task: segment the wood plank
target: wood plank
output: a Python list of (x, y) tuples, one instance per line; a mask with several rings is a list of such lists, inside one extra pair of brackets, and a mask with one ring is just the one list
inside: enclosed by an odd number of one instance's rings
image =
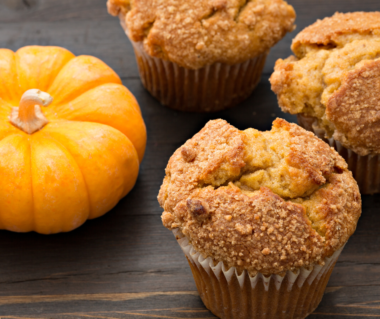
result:
[(178, 296), (187, 295), (198, 296), (198, 291), (183, 291), (165, 292), (160, 292), (131, 293), (120, 293), (98, 294), (77, 294), (55, 295), (43, 295), (21, 296), (12, 296), (0, 297), (0, 305), (22, 304), (45, 303), (59, 302), (76, 301), (80, 300), (85, 301), (127, 301), (139, 299), (140, 300), (157, 296)]
[[(82, 298), (75, 298), (77, 302), (67, 303), (67, 298), (63, 298), (57, 303), (46, 301), (50, 296), (45, 296), (45, 303), (43, 298), (36, 298), (37, 304), (27, 303), (23, 305), (18, 305), (17, 312), (11, 315), (3, 314), (4, 310), (11, 309), (16, 309), (10, 305), (2, 306), (0, 312), (1, 318), (77, 318), (88, 317), (95, 318), (99, 317), (108, 318), (135, 318), (139, 317), (148, 318), (152, 317), (161, 318), (167, 317), (180, 319), (185, 318), (214, 318), (214, 316), (203, 307), (199, 298), (195, 292), (184, 293), (153, 294), (150, 296), (144, 293), (144, 298), (128, 299), (124, 299), (117, 296), (116, 300), (112, 300), (113, 294), (108, 299), (106, 294), (99, 298), (90, 298), (86, 300), (86, 295)], [(333, 287), (336, 289), (328, 289), (320, 305), (313, 314), (307, 318), (313, 319), (342, 318), (355, 318), (380, 317), (380, 300), (378, 292), (374, 291), (369, 287)], [(30, 311), (34, 307), (40, 311), (36, 314), (31, 314)]]
[(113, 18), (107, 14), (106, 1), (100, 0), (67, 0), (63, 1), (41, 0), (3, 0), (0, 4), (0, 20), (3, 22), (21, 24), (19, 23), (41, 22), (41, 21), (48, 22), (66, 21), (67, 22), (72, 21), (95, 20), (93, 21), (106, 20), (113, 20)]

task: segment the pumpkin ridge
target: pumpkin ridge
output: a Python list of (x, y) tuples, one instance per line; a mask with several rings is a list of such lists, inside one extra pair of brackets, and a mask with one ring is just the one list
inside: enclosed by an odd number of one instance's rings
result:
[[(57, 73), (51, 78), (50, 83), (54, 83), (52, 82), (54, 82), (57, 77), (60, 73), (63, 68), (73, 59), (77, 56), (74, 55), (70, 60), (65, 61), (64, 65), (63, 63), (62, 65)], [(72, 52), (68, 50), (70, 53)], [(50, 89), (51, 84), (49, 86)]]
[[(83, 93), (102, 84), (110, 83), (123, 84), (120, 78), (114, 70), (101, 60), (93, 56), (87, 55), (80, 55), (70, 60), (59, 72), (46, 91), (52, 95), (56, 102), (52, 103), (58, 105), (68, 103), (76, 98)], [(69, 95), (59, 98), (64, 92), (68, 90), (69, 85), (74, 82), (77, 88), (83, 86), (83, 91), (79, 90), (73, 90)], [(65, 79), (64, 75), (68, 76), (73, 80), (68, 83)], [(69, 66), (70, 62), (74, 65)], [(75, 61), (78, 64), (74, 64)]]
[(0, 72), (2, 75), (3, 80), (0, 89), (0, 94), (3, 100), (5, 100), (10, 104), (18, 102), (19, 88), (18, 74), (17, 74), (15, 53), (11, 50), (2, 48), (0, 51), (0, 60), (6, 63), (1, 63), (0, 68)]
[(127, 138), (132, 145), (136, 153), (139, 160), (139, 165), (141, 164), (142, 158), (140, 162), (140, 159), (136, 147), (132, 142), (129, 137), (117, 128), (113, 126), (95, 121), (91, 121), (75, 120), (68, 119), (62, 118), (57, 118), (50, 120), (50, 122), (45, 126), (48, 127), (49, 125), (49, 123), (54, 123), (52, 122), (58, 123), (62, 123), (66, 122), (73, 123), (89, 123), (93, 124), (107, 127), (117, 131), (118, 132)]
[(51, 134), (45, 132), (44, 134), (43, 132), (43, 136), (48, 138), (55, 142), (57, 146), (61, 148), (62, 149), (66, 150), (67, 153), (71, 156), (73, 160), (76, 164), (79, 171), (80, 171), (81, 175), (86, 191), (88, 203), (89, 210), (88, 215), (86, 218), (86, 220), (88, 220), (91, 214), (92, 208), (89, 189), (81, 168), (77, 162), (76, 158), (75, 157), (71, 152), (67, 146), (61, 141), (59, 140)]
[[(2, 217), (3, 217), (2, 214), (3, 213), (0, 207), (0, 229), (4, 229), (6, 230), (5, 224)], [(9, 137), (14, 134), (9, 134), (7, 135), (6, 135), (1, 138), (0, 139), (0, 144), (1, 146), (1, 142), (8, 137)]]
[(92, 121), (74, 120), (67, 119), (63, 118), (54, 118), (56, 119), (51, 119), (47, 125), (45, 126), (48, 127), (49, 125), (49, 123), (66, 123), (64, 122), (73, 123), (79, 123), (77, 124), (84, 123), (88, 123), (107, 127), (117, 131), (128, 139), (132, 144), (137, 154), (137, 152), (136, 148), (127, 136), (122, 132), (118, 129), (110, 125), (98, 122)]
[[(1, 205), (0, 219), (1, 229), (12, 231), (21, 232), (29, 231), (33, 230), (33, 219), (30, 212), (33, 210), (33, 201), (32, 192), (29, 192), (23, 188), (29, 188), (31, 181), (31, 174), (28, 178), (24, 178), (31, 172), (30, 167), (30, 138), (24, 134), (18, 133), (14, 133), (10, 134), (0, 140), (1, 168), (2, 173), (1, 194), (8, 194), (10, 201), (5, 201), (5, 206)], [(20, 207), (22, 209), (27, 207), (27, 212), (24, 216), (29, 216), (29, 225), (20, 225)], [(24, 199), (27, 199), (27, 206), (23, 204), (19, 205), (16, 202), (16, 207), (12, 208), (14, 201), (20, 200), (20, 194), (21, 196), (21, 200), (25, 204)], [(15, 166), (12, 165), (10, 170), (8, 171), (9, 167), (3, 163), (9, 162), (11, 159)], [(7, 215), (7, 209), (10, 207), (15, 214)], [(15, 154), (14, 149), (21, 150)], [(11, 181), (11, 183), (7, 183), (6, 181)], [(30, 193), (25, 196), (24, 197), (25, 193)], [(5, 196), (1, 196), (2, 200)]]
[[(78, 165), (83, 168), (83, 173), (89, 183), (93, 183), (93, 177), (83, 161), (80, 148), (87, 152), (87, 145), (77, 141), (76, 134), (80, 139), (82, 134), (85, 138), (84, 143), (91, 140), (91, 144), (96, 143), (96, 149), (93, 151), (96, 157), (92, 161), (96, 161), (97, 154), (102, 154), (104, 142), (96, 142), (97, 138), (93, 136), (94, 133), (103, 131), (108, 136), (107, 139), (111, 138), (110, 143), (107, 143), (107, 150), (111, 150), (110, 146), (116, 138), (119, 142), (124, 144), (120, 149), (125, 149), (129, 153), (124, 153), (120, 158), (121, 153), (117, 151), (113, 152), (107, 152), (107, 156), (99, 155), (100, 163), (108, 163), (107, 166), (111, 171), (113, 178), (118, 179), (109, 187), (114, 188), (113, 193), (113, 198), (107, 198), (108, 206), (107, 211), (101, 208), (104, 204), (103, 199), (99, 195), (94, 188), (89, 187), (91, 190), (90, 194), (94, 194), (94, 197), (91, 196), (93, 204), (93, 215), (88, 218), (91, 219), (99, 217), (114, 207), (133, 187), (137, 179), (137, 175), (139, 167), (139, 161), (137, 152), (131, 141), (120, 131), (110, 126), (92, 122), (82, 122), (83, 125), (78, 124), (78, 122), (63, 120), (58, 120), (50, 123), (46, 128), (46, 133), (61, 141), (65, 140), (65, 145), (74, 152), (74, 159), (79, 158)], [(108, 183), (112, 183), (108, 173), (105, 175), (106, 181), (101, 181), (101, 184)], [(125, 160), (135, 162), (136, 166), (123, 165)], [(93, 131), (83, 134), (83, 128)], [(65, 133), (66, 130), (73, 132), (69, 134)], [(113, 203), (111, 208), (108, 204)], [(103, 170), (102, 175), (107, 171)], [(116, 189), (116, 185), (121, 186)], [(112, 165), (109, 164), (112, 160)]]
[[(36, 225), (34, 230), (39, 233), (48, 234), (70, 231), (80, 226), (87, 221), (90, 208), (88, 202), (87, 188), (76, 160), (72, 156), (70, 152), (48, 134), (41, 133), (41, 131), (32, 135), (32, 157), (32, 175), (38, 177), (33, 182), (33, 191), (39, 196), (34, 196), (34, 206), (39, 215), (35, 215)], [(77, 187), (66, 191), (66, 185), (75, 186)], [(55, 201), (63, 203), (57, 206)], [(57, 153), (59, 158), (58, 162), (56, 161)], [(50, 166), (45, 164), (51, 162)], [(52, 203), (51, 199), (55, 200)]]
[[(122, 86), (123, 86), (123, 84), (112, 82), (106, 82), (104, 83), (99, 83), (99, 84), (88, 88), (84, 91), (72, 98), (71, 98), (68, 100), (61, 101), (57, 103), (54, 102), (54, 99), (51, 106), (54, 107), (59, 107), (64, 106), (70, 103), (76, 99), (92, 90), (107, 84), (118, 84)], [(54, 98), (54, 96), (52, 97)], [(47, 91), (48, 93), (48, 90)]]
[[(64, 102), (61, 102), (61, 101), (57, 103), (54, 102), (54, 98), (51, 106), (54, 107), (61, 107), (67, 105), (76, 99), (92, 90), (107, 84), (118, 84), (120, 83), (110, 82), (104, 82), (106, 83), (101, 83), (92, 87), (87, 88), (87, 89), (74, 97), (69, 99), (70, 100), (64, 100)], [(121, 83), (120, 85), (122, 85)]]
[(137, 114), (138, 113), (142, 116), (141, 108), (140, 107), (138, 102), (136, 98), (128, 88), (121, 83), (114, 83), (108, 82), (110, 83), (103, 83), (93, 87), (83, 92), (79, 95), (70, 101), (62, 103), (59, 103), (55, 104), (54, 101), (49, 109), (50, 111), (57, 107), (61, 107), (55, 111), (60, 112), (61, 112), (61, 108), (69, 104), (75, 100), (81, 98), (82, 95), (86, 94), (90, 91), (98, 89), (104, 86), (104, 87), (108, 86), (110, 90), (116, 88), (121, 89), (125, 89), (133, 98), (136, 104), (137, 105), (132, 107), (136, 110)]
[[(45, 70), (42, 70), (42, 74), (47, 69), (49, 69), (49, 77), (48, 82), (53, 83), (55, 79), (61, 71), (66, 65), (70, 61), (75, 58), (75, 55), (70, 51), (64, 48), (56, 46), (49, 46), (29, 45), (21, 48), (14, 52), (15, 56), (16, 70), (18, 82), (19, 85), (22, 86), (21, 79), (23, 78), (21, 73), (26, 70), (22, 70), (22, 59), (25, 52), (30, 55), (35, 55), (42, 58), (47, 55), (50, 58), (52, 50), (57, 50), (54, 56), (55, 60), (51, 60), (50, 62), (55, 62), (51, 65), (43, 67)], [(50, 85), (40, 88), (38, 84), (36, 87), (22, 88), (25, 90), (33, 88), (40, 89), (45, 92)], [(63, 51), (66, 55), (65, 57), (61, 56), (64, 60), (57, 59), (59, 53), (63, 54)], [(41, 69), (37, 71), (41, 74)], [(39, 79), (39, 73), (37, 77)], [(43, 61), (43, 63), (47, 61)], [(72, 55), (69, 57), (67, 56)]]
[(30, 186), (31, 194), (33, 205), (31, 205), (32, 226), (32, 229), (36, 229), (35, 207), (35, 201), (33, 187), (33, 182), (32, 163), (32, 148), (31, 144), (32, 142), (30, 138), (28, 143), (29, 149), (29, 154), (28, 159), (29, 157), (29, 164), (28, 162), (29, 168), (30, 173), (31, 171), (30, 178)]
[[(138, 104), (136, 100), (136, 106), (132, 105), (130, 108), (130, 101), (126, 100), (122, 100), (118, 101), (119, 105), (124, 105), (121, 107), (119, 106), (113, 109), (106, 107), (100, 101), (100, 105), (95, 105), (100, 99), (95, 99), (97, 91), (91, 101), (91, 96), (86, 99), (82, 98), (79, 96), (71, 102), (46, 108), (45, 111), (47, 118), (52, 117), (56, 120), (61, 119), (76, 122), (87, 122), (100, 124), (109, 126), (119, 131), (127, 137), (133, 144), (138, 154), (140, 164), (142, 160), (145, 152), (147, 136), (146, 127)], [(109, 100), (112, 100), (113, 92), (109, 92)], [(92, 89), (95, 90), (100, 87), (109, 84), (104, 84)], [(91, 94), (90, 90), (82, 94)], [(89, 98), (88, 103), (84, 104), (84, 100), (87, 100)], [(91, 109), (94, 105), (98, 108)], [(119, 96), (117, 96), (116, 101), (118, 100)], [(129, 94), (133, 95), (128, 91)]]

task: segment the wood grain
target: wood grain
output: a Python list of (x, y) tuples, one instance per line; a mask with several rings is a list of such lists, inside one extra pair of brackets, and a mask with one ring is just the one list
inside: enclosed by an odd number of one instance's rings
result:
[[(48, 236), (0, 232), (0, 318), (62, 318), (66, 319), (83, 318), (215, 318), (203, 305), (197, 293), (190, 269), (172, 234), (162, 226), (160, 218), (161, 210), (157, 202), (156, 197), (164, 175), (164, 169), (171, 154), (186, 140), (199, 131), (209, 119), (223, 118), (240, 129), (252, 127), (262, 130), (270, 129), (272, 121), (278, 116), (294, 122), (296, 117), (281, 113), (268, 82), (275, 60), (290, 55), (290, 43), (296, 32), (319, 18), (332, 14), (336, 11), (380, 10), (379, 0), (291, 0), (298, 14), (297, 31), (284, 39), (271, 51), (261, 83), (251, 97), (236, 108), (214, 114), (186, 114), (170, 110), (160, 105), (145, 91), (140, 82), (132, 49), (117, 20), (106, 13), (105, 0), (0, 0), (0, 45), (15, 50), (23, 46), (32, 44), (65, 46), (76, 54), (91, 54), (103, 59), (122, 77), (124, 83), (138, 99), (148, 128), (148, 146), (136, 187), (113, 211), (101, 218), (89, 222), (71, 233)], [(309, 318), (315, 319), (340, 318), (380, 318), (380, 196), (363, 196), (363, 214), (356, 232), (347, 245), (335, 268), (321, 305)]]
[(96, 294), (76, 294), (54, 295), (41, 295), (19, 296), (10, 296), (0, 297), (0, 305), (35, 303), (60, 302), (75, 301), (79, 300), (86, 301), (126, 301), (140, 299), (144, 299), (153, 297), (158, 296), (170, 296), (189, 295), (198, 296), (198, 293), (195, 291), (176, 291), (172, 292), (152, 292), (136, 293)]

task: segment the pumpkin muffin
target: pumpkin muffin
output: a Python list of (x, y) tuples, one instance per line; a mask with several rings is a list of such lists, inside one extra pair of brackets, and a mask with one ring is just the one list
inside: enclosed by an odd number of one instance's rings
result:
[(295, 13), (293, 8), (282, 0), (259, 0), (255, 1), (239, 0), (204, 0), (198, 1), (176, 0), (161, 0), (157, 1), (143, 0), (108, 0), (107, 4), (109, 13), (120, 18), (121, 23), (134, 48), (142, 81), (147, 90), (163, 104), (182, 111), (212, 112), (235, 105), (249, 96), (259, 81), (269, 49), (294, 28)]
[(273, 91), (277, 94), (280, 107), (283, 111), (298, 115), (300, 125), (312, 131), (335, 147), (346, 160), (363, 193), (380, 193), (380, 52), (380, 12), (356, 12), (346, 14), (336, 13), (333, 17), (318, 21), (304, 30), (293, 40), (292, 49), (295, 55), (287, 59), (277, 61), (274, 72), (270, 79)]
[(335, 263), (346, 242), (355, 230), (361, 211), (361, 201), (358, 187), (343, 158), (332, 148), (313, 134), (296, 125), (277, 118), (273, 124), (272, 131), (262, 132), (252, 129), (240, 131), (223, 120), (210, 121), (202, 130), (175, 152), (169, 161), (164, 181), (158, 196), (159, 203), (164, 210), (162, 217), (163, 225), (173, 231), (189, 262), (201, 297), (207, 308), (220, 318), (304, 318), (318, 306)]

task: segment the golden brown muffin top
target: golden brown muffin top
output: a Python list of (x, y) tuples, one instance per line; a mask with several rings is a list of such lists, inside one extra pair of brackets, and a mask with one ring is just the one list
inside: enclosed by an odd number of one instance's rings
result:
[(240, 270), (247, 269), (252, 276), (259, 271), (265, 274), (281, 274), (288, 270), (294, 270), (300, 267), (323, 263), (324, 259), (343, 246), (354, 231), (361, 212), (361, 200), (357, 185), (345, 162), (332, 148), (309, 132), (284, 120), (276, 119), (270, 132), (261, 132), (254, 129), (240, 131), (223, 120), (210, 121), (203, 129), (176, 151), (170, 159), (166, 171), (166, 176), (159, 192), (158, 200), (163, 210), (162, 219), (164, 226), (170, 229), (179, 228), (195, 248), (205, 257), (212, 257), (215, 262), (223, 261), (228, 267), (236, 267)]
[(293, 114), (302, 113), (317, 119), (314, 125), (326, 132), (327, 137), (332, 137), (360, 155), (380, 154), (380, 92), (379, 88), (380, 82), (379, 64), (380, 60), (380, 12), (336, 14), (332, 17), (317, 22), (303, 31), (294, 39), (292, 48), (296, 55), (287, 59), (276, 61), (275, 71), (270, 79), (273, 91), (277, 94), (280, 107), (285, 111)]
[(119, 16), (130, 38), (136, 42), (142, 41), (146, 52), (152, 56), (168, 60), (187, 68), (196, 69), (218, 62), (230, 64), (240, 63), (266, 52), (289, 32), (294, 29), (295, 12), (293, 8), (282, 0), (201, 0), (197, 1), (179, 0), (108, 0), (107, 6), (110, 13)]
[(292, 44), (292, 49), (297, 57), (302, 57), (305, 53), (304, 46), (339, 46), (349, 41), (350, 36), (359, 34), (363, 36), (380, 35), (380, 12), (355, 12), (353, 13), (337, 13), (333, 16), (318, 21), (305, 29), (297, 35)]

